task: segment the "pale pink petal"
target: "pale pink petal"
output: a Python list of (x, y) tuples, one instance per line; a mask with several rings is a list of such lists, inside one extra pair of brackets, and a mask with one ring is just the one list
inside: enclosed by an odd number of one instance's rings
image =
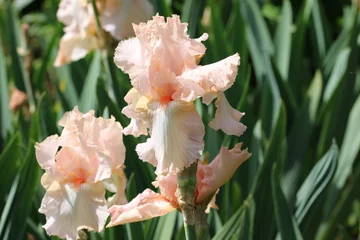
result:
[(139, 69), (137, 68), (142, 66), (145, 67), (146, 61), (145, 57), (145, 53), (138, 39), (136, 38), (129, 38), (131, 39), (124, 40), (119, 43), (115, 50), (114, 59), (114, 61), (117, 67), (118, 67), (126, 73), (130, 73), (133, 71), (135, 71)]
[(60, 40), (59, 50), (53, 66), (58, 67), (71, 62), (76, 61), (80, 59), (85, 57), (89, 51), (98, 48), (98, 42), (97, 38), (93, 35), (84, 34), (71, 32), (67, 32)]
[(86, 1), (78, 0), (61, 0), (58, 11), (57, 12), (57, 17), (65, 26), (64, 31), (67, 32), (76, 32), (80, 33), (80, 32), (85, 30), (89, 25), (93, 16), (88, 10), (89, 10), (88, 5)]
[(54, 182), (48, 189), (41, 203), (41, 206), (38, 212), (45, 214), (46, 218), (46, 224), (43, 226), (48, 235), (56, 235), (61, 238), (72, 239), (78, 239), (77, 231), (81, 229), (87, 229), (99, 232), (103, 230), (103, 228), (109, 214), (107, 210), (105, 198), (104, 199), (105, 190), (101, 182), (94, 184), (83, 184), (78, 191), (74, 191), (69, 184), (62, 185), (57, 182)]
[(111, 119), (105, 119), (101, 117), (94, 119), (93, 130), (91, 137), (92, 142), (88, 142), (89, 145), (95, 148), (97, 152), (104, 154), (110, 157), (112, 162), (112, 169), (121, 169), (124, 163), (125, 157), (125, 147), (123, 143), (122, 132), (122, 127), (120, 123), (116, 121), (114, 117), (111, 117)]
[(216, 104), (215, 102), (217, 108), (214, 119), (209, 123), (209, 126), (215, 130), (219, 130), (220, 129), (224, 132), (229, 135), (234, 135), (239, 136), (243, 134), (246, 129), (246, 126), (240, 122), (239, 122), (241, 118), (244, 114), (233, 108), (231, 106), (227, 100), (225, 95), (223, 94), (225, 93), (220, 92), (217, 99)]
[(132, 118), (129, 125), (128, 126), (124, 128), (123, 133), (125, 135), (133, 135), (134, 137), (138, 137), (141, 135), (148, 135), (148, 132), (146, 124), (144, 124), (144, 122), (140, 120)]
[(55, 156), (58, 150), (59, 146), (58, 136), (57, 135), (53, 135), (48, 137), (43, 141), (43, 142), (35, 144), (35, 148), (36, 158), (41, 168), (48, 172), (52, 175), (55, 164)]
[(156, 91), (156, 95), (153, 94), (152, 97), (153, 100), (160, 100), (160, 102), (163, 98), (167, 99), (166, 98), (170, 100), (174, 92), (174, 89), (176, 89), (182, 86), (175, 78), (176, 77), (174, 73), (168, 69), (159, 69), (162, 67), (158, 66), (153, 66), (157, 64), (157, 62), (153, 60), (152, 62), (149, 70), (150, 80), (151, 87)]
[(111, 220), (107, 227), (115, 226), (116, 225), (134, 222), (147, 220), (155, 217), (162, 216), (176, 209), (171, 205), (171, 203), (162, 196), (156, 193), (149, 189), (147, 189), (142, 193), (140, 194), (130, 202), (124, 205), (118, 205), (112, 206), (109, 210), (111, 216)]
[(198, 83), (191, 79), (186, 79), (179, 77), (177, 77), (177, 81), (182, 84), (182, 88), (181, 86), (172, 96), (173, 99), (179, 101), (191, 102), (202, 96), (206, 95), (206, 92)]
[(148, 138), (146, 142), (137, 144), (136, 149), (136, 151), (140, 159), (149, 163), (156, 167), (157, 165), (157, 161), (155, 155), (153, 139), (152, 138)]
[(41, 180), (41, 184), (46, 190), (51, 186), (54, 181), (54, 180), (53, 176), (50, 175), (46, 172), (42, 175)]
[(98, 155), (94, 149), (82, 149), (78, 147), (77, 148), (63, 147), (56, 156), (56, 162), (55, 179), (61, 182), (72, 183), (76, 186), (78, 186), (83, 183), (94, 183), (100, 181), (104, 179), (110, 178), (112, 170), (111, 167), (111, 160), (106, 156), (102, 155)]
[(224, 91), (231, 87), (235, 80), (237, 73), (238, 67), (240, 63), (240, 58), (237, 53), (220, 61), (215, 63), (203, 66), (200, 66), (191, 70), (184, 72), (180, 77), (180, 78), (194, 81), (204, 88), (208, 92)]
[(153, 94), (157, 95), (151, 87), (149, 80), (149, 71), (147, 65), (147, 60), (145, 51), (140, 44), (137, 38), (132, 38), (127, 40), (121, 41), (118, 45), (115, 51), (114, 60), (115, 64), (122, 70), (130, 76), (132, 86), (142, 95), (150, 97)]
[(111, 192), (115, 193), (113, 196), (107, 199), (107, 205), (110, 206), (114, 205), (125, 204), (128, 202), (125, 195), (126, 183), (127, 182), (126, 177), (122, 169), (113, 172), (113, 173), (109, 179), (106, 179), (102, 181), (106, 189)]
[[(156, 174), (159, 175), (169, 172), (174, 174), (189, 166), (199, 158), (204, 146), (203, 138), (205, 133), (203, 124), (201, 118), (197, 112), (193, 103), (171, 101), (167, 104), (163, 105), (154, 101), (152, 108), (153, 110), (153, 123), (151, 133), (151, 137), (149, 141), (152, 145), (157, 163)], [(139, 158), (146, 161), (147, 160), (146, 159)]]
[(233, 149), (229, 150), (224, 147), (222, 147), (219, 155), (208, 165), (203, 167), (203, 175), (199, 180), (199, 175), (198, 178), (197, 189), (199, 193), (196, 200), (196, 203), (201, 203), (214, 193), (231, 178), (236, 170), (244, 161), (248, 159), (252, 155), (246, 150), (241, 150), (242, 143), (237, 143)]
[(157, 176), (156, 181), (155, 180), (152, 184), (156, 187), (160, 189), (160, 192), (162, 196), (163, 196), (172, 203), (173, 206), (177, 208), (179, 207), (178, 204), (177, 198), (175, 194), (178, 187), (177, 182), (177, 176), (173, 174), (169, 174), (165, 175), (161, 175)]
[(219, 93), (217, 92), (207, 92), (202, 98), (202, 102), (207, 105), (209, 105), (214, 99), (218, 97)]
[(125, 100), (128, 104), (122, 111), (123, 114), (131, 119), (130, 124), (122, 131), (126, 135), (132, 135), (136, 137), (143, 135), (148, 135), (147, 127), (149, 129), (151, 119), (150, 115), (150, 111), (148, 108), (148, 104), (149, 100), (145, 97), (140, 95), (138, 91), (134, 88), (131, 88), (125, 97)]
[(111, 0), (107, 0), (103, 9), (100, 16), (103, 29), (108, 32), (114, 37), (118, 39), (126, 38), (135, 34), (132, 27), (132, 23), (137, 23), (145, 21), (151, 18), (153, 14), (153, 10), (152, 6), (148, 0), (137, 0), (127, 1)]

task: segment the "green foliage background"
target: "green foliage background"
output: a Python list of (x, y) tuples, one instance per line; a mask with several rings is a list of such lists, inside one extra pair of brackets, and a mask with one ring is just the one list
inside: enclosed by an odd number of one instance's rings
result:
[[(359, 7), (349, 1), (306, 0), (302, 1), (278, 0), (152, 0), (155, 10), (162, 15), (180, 14), (183, 21), (189, 22), (189, 34), (195, 38), (208, 31), (207, 52), (200, 64), (212, 63), (239, 51), (241, 63), (235, 85), (225, 93), (232, 106), (247, 114), (241, 119), (248, 129), (242, 137), (230, 137), (206, 127), (205, 149), (210, 161), (218, 154), (221, 144), (230, 147), (241, 140), (253, 155), (236, 173), (230, 182), (220, 189), (217, 199), (219, 210), (210, 212), (208, 219), (213, 239), (342, 239), (359, 239), (360, 217), (360, 73), (359, 65), (360, 31)], [(114, 116), (125, 127), (130, 121), (120, 113), (125, 104), (123, 97), (130, 88), (129, 77), (116, 68), (112, 60), (114, 48), (106, 55), (97, 50), (84, 59), (60, 68), (52, 67), (63, 28), (56, 18), (58, 0), (0, 0), (0, 213), (0, 239), (58, 239), (46, 235), (42, 228), (46, 218), (37, 212), (44, 192), (40, 184), (41, 171), (35, 159), (34, 143), (62, 130), (56, 124), (63, 113), (78, 105), (82, 113), (94, 108), (98, 116)], [(181, 214), (174, 212), (164, 217), (107, 229), (102, 234), (86, 233), (89, 239), (184, 239)], [(125, 135), (126, 155), (126, 173), (129, 178), (127, 192), (129, 200), (146, 188), (153, 188), (151, 182), (154, 178), (153, 168), (139, 160), (135, 152), (135, 145), (145, 139)], [(11, 90), (14, 86), (28, 94), (28, 104), (15, 114), (7, 108)], [(206, 107), (197, 102), (197, 108), (207, 126), (214, 114), (214, 105)]]

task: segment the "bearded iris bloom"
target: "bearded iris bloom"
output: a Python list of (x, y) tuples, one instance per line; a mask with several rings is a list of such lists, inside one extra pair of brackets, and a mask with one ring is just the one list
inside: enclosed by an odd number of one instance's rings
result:
[[(127, 203), (125, 196), (126, 179), (123, 170), (124, 166), (125, 150), (122, 140), (122, 126), (113, 119), (94, 118), (94, 111), (83, 114), (75, 108), (72, 112), (67, 112), (60, 121), (59, 125), (64, 127), (61, 136), (55, 135), (48, 137), (43, 142), (35, 144), (37, 160), (41, 168), (45, 170), (40, 183), (46, 190), (39, 212), (45, 214), (47, 222), (43, 227), (49, 235), (56, 235), (62, 238), (77, 239), (77, 231), (83, 228), (101, 232), (109, 215), (108, 206), (115, 204), (123, 204)], [(105, 199), (105, 189), (115, 193), (110, 199)]]
[(192, 39), (187, 35), (187, 24), (180, 22), (179, 16), (174, 15), (166, 20), (158, 15), (148, 22), (133, 25), (136, 37), (120, 42), (115, 53), (114, 60), (117, 66), (130, 76), (132, 88), (125, 97), (128, 106), (121, 112), (131, 119), (130, 125), (125, 128), (123, 133), (137, 136), (150, 134), (150, 138), (144, 143), (138, 144), (136, 149), (140, 158), (156, 166), (156, 174), (176, 174), (192, 164), (199, 158), (204, 147), (204, 125), (194, 106), (194, 101), (201, 97), (204, 104), (209, 104), (217, 97), (216, 104), (217, 110), (214, 118), (209, 125), (216, 130), (220, 129), (227, 134), (240, 136), (247, 128), (239, 121), (243, 114), (230, 106), (223, 92), (232, 86), (235, 80), (240, 62), (240, 58), (237, 53), (227, 58), (215, 63), (203, 66), (198, 64), (206, 49), (202, 42), (208, 38), (208, 34), (203, 34), (200, 38)]

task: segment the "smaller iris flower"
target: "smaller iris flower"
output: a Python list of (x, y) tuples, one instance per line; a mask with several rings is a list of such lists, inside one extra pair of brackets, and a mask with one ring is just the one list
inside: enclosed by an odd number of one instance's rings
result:
[[(46, 190), (39, 212), (46, 215), (46, 223), (43, 227), (49, 235), (56, 235), (62, 238), (71, 239), (78, 239), (77, 231), (84, 228), (98, 232), (102, 231), (108, 216), (108, 206), (115, 204), (123, 204), (127, 203), (125, 196), (126, 179), (123, 170), (124, 166), (125, 150), (122, 139), (122, 126), (113, 118), (109, 119), (95, 118), (93, 111), (83, 114), (76, 108), (70, 112), (66, 112), (58, 124), (64, 128), (61, 135), (53, 135), (47, 138), (42, 142), (35, 145), (37, 160), (41, 168), (45, 170), (40, 183)], [(115, 193), (110, 199), (105, 200), (105, 189)]]

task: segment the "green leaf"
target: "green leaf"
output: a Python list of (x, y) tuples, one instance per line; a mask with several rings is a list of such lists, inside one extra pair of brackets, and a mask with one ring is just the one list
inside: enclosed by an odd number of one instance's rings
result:
[(348, 123), (346, 128), (344, 140), (340, 151), (339, 158), (339, 162), (337, 170), (334, 177), (333, 182), (337, 189), (341, 189), (345, 184), (346, 180), (351, 173), (353, 165), (358, 154), (360, 150), (360, 137), (359, 139), (360, 133), (359, 125), (360, 113), (360, 95), (354, 104), (352, 109), (350, 113)]
[(154, 237), (153, 239), (171, 239), (173, 235), (176, 222), (177, 218), (177, 211), (174, 211), (160, 218), (157, 225)]
[(298, 240), (303, 239), (297, 224), (294, 219), (292, 215), (287, 202), (280, 185), (278, 175), (276, 171), (276, 165), (273, 165), (272, 172), (271, 180), (272, 186), (272, 196), (274, 201), (275, 217), (278, 228), (282, 239), (291, 239)]
[(323, 82), (321, 72), (317, 71), (309, 88), (302, 106), (298, 111), (294, 122), (291, 128), (288, 138), (288, 146), (286, 159), (284, 169), (284, 175), (282, 180), (282, 184), (285, 196), (286, 196), (289, 202), (293, 202), (298, 184), (299, 184), (299, 178), (303, 169), (303, 164), (306, 152), (310, 142), (311, 133), (313, 132), (322, 92), (322, 84)]
[(152, 4), (154, 8), (154, 13), (159, 13), (161, 16), (170, 17), (172, 13), (171, 8), (171, 0), (152, 0)]
[[(267, 85), (270, 90), (271, 96), (264, 100), (267, 106), (262, 105), (262, 109), (266, 109), (266, 113), (261, 112), (262, 118), (262, 125), (265, 130), (266, 136), (270, 136), (271, 128), (275, 126), (281, 103), (280, 93), (275, 76), (271, 63), (270, 56), (273, 56), (274, 49), (272, 41), (267, 27), (265, 21), (261, 16), (261, 12), (257, 4), (251, 0), (244, 1), (240, 1), (242, 14), (249, 24), (246, 35), (250, 51), (250, 55), (254, 63), (254, 68), (257, 81), (261, 84)], [(269, 112), (272, 114), (267, 114)]]
[(19, 174), (19, 180), (14, 198), (12, 199), (11, 206), (10, 214), (6, 226), (6, 230), (5, 234), (2, 239), (22, 239), (23, 237), (26, 226), (26, 221), (24, 221), (28, 216), (32, 207), (34, 197), (36, 193), (40, 176), (39, 166), (35, 160), (35, 149), (33, 144), (29, 144), (28, 151), (27, 155), (25, 157), (22, 168)]
[[(324, 192), (326, 188), (332, 180), (336, 170), (337, 165), (338, 153), (338, 146), (334, 143), (328, 151), (316, 164), (311, 171), (307, 176), (297, 193), (296, 198), (296, 208), (295, 217), (298, 223), (301, 224), (307, 215), (308, 216), (310, 213), (312, 208), (314, 208), (316, 202), (320, 203), (319, 202), (319, 196)], [(306, 221), (309, 222), (309, 219)]]
[(216, 234), (211, 240), (217, 240), (240, 239), (252, 239), (253, 233), (253, 223), (255, 212), (255, 203), (250, 195), (247, 200), (245, 200), (241, 208), (238, 209), (233, 215), (225, 224)]
[(353, 177), (350, 179), (342, 192), (340, 197), (334, 206), (330, 209), (331, 213), (326, 215), (317, 233), (316, 238), (320, 240), (335, 239), (336, 235), (336, 224), (343, 224), (346, 220), (348, 216), (352, 209), (351, 207), (353, 200), (360, 198), (360, 193), (358, 190), (360, 183), (360, 165), (358, 165), (354, 171)]
[(284, 81), (288, 80), (289, 67), (291, 50), (292, 18), (292, 11), (291, 4), (288, 0), (284, 0), (281, 15), (277, 27), (274, 40), (275, 48), (275, 53), (274, 57), (281, 76)]
[(348, 64), (349, 57), (351, 52), (351, 48), (347, 47), (340, 52), (338, 56), (333, 70), (324, 92), (323, 101), (325, 105), (326, 107), (326, 105), (334, 95), (335, 90), (336, 90), (344, 77)]
[(312, 21), (313, 24), (309, 25), (312, 27), (313, 32), (312, 36), (314, 36), (314, 51), (316, 54), (317, 59), (318, 57), (318, 62), (320, 63), (319, 67), (323, 65), (323, 60), (327, 51), (328, 44), (329, 40), (329, 35), (327, 31), (327, 27), (325, 19), (324, 12), (325, 10), (321, 8), (321, 3), (318, 1), (314, 1), (314, 2), (311, 15)]
[[(254, 227), (256, 229), (262, 228), (262, 231), (256, 231), (254, 238), (257, 239), (267, 239), (270, 237), (274, 227), (272, 223), (273, 215), (273, 201), (271, 197), (271, 171), (273, 163), (278, 163), (278, 167), (282, 165), (283, 149), (283, 143), (285, 139), (286, 121), (286, 113), (285, 108), (283, 103), (281, 102), (279, 114), (278, 113), (276, 124), (272, 132), (270, 140), (265, 152), (264, 162), (261, 167), (256, 177), (255, 183), (252, 190), (254, 197), (256, 205), (256, 211)], [(266, 226), (264, 226), (263, 222), (267, 222)]]
[(0, 155), (0, 174), (2, 181), (2, 183), (0, 189), (0, 202), (4, 201), (5, 200), (5, 196), (8, 192), (11, 186), (11, 185), (15, 178), (18, 170), (21, 165), (21, 151), (19, 151), (20, 143), (20, 138), (18, 133), (17, 133), (12, 136), (12, 137), (7, 144), (3, 150)]
[(0, 87), (1, 91), (0, 98), (0, 136), (3, 140), (0, 139), (0, 150), (1, 148), (1, 142), (5, 140), (10, 132), (12, 132), (11, 115), (8, 104), (9, 97), (8, 92), (8, 80), (6, 72), (5, 60), (5, 56), (4, 56), (1, 38), (0, 39)]
[(100, 75), (101, 69), (101, 56), (100, 51), (96, 51), (94, 55), (88, 72), (86, 76), (85, 82), (81, 93), (79, 108), (80, 111), (85, 112), (95, 108), (96, 100), (95, 95), (96, 97), (96, 88), (98, 79)]
[(19, 54), (20, 49), (23, 51), (27, 51), (27, 47), (24, 42), (20, 42), (22, 38), (20, 30), (20, 25), (14, 9), (13, 8), (11, 1), (7, 1), (7, 13), (8, 35), (10, 46), (10, 50), (12, 62), (12, 66), (15, 83), (16, 87), (20, 90), (26, 92), (28, 100), (29, 100), (30, 108), (34, 108), (35, 103), (31, 86), (29, 78), (24, 66), (23, 60)]
[(181, 18), (183, 22), (187, 22), (188, 24), (188, 33), (190, 37), (195, 37), (196, 32), (199, 20), (200, 20), (203, 13), (206, 2), (205, 0), (199, 0), (195, 1), (191, 0), (185, 0), (184, 3)]

